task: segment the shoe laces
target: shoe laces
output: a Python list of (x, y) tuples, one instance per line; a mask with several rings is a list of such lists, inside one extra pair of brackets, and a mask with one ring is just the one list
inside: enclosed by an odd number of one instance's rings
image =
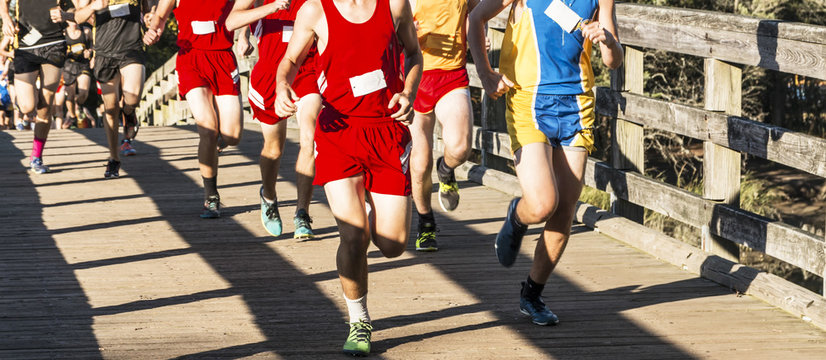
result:
[(297, 214), (295, 217), (295, 223), (296, 227), (302, 227), (309, 228), (312, 221), (308, 214), (302, 212), (302, 213)]
[(526, 298), (526, 299), (529, 304), (533, 309), (534, 312), (541, 313), (550, 312), (543, 300), (541, 296), (539, 296), (535, 298)]
[(348, 338), (348, 342), (369, 342), (370, 340), (372, 329), (372, 324), (361, 321), (354, 323), (350, 323), (350, 332)]
[(267, 203), (267, 209), (265, 213), (267, 217), (267, 218), (272, 219), (279, 218), (280, 216), (278, 212), (277, 205), (274, 201), (272, 204)]
[(445, 183), (441, 182), (439, 184), (440, 192), (446, 193), (450, 192), (454, 192), (458, 191), (458, 186), (457, 182), (453, 181), (454, 182), (449, 182)]
[(209, 196), (205, 202), (205, 208), (211, 211), (217, 211), (220, 205), (220, 198), (217, 196)]

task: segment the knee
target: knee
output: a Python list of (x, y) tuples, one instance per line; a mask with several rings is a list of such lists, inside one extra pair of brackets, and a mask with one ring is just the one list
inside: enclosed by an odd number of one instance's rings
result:
[(282, 147), (277, 143), (273, 142), (271, 143), (265, 142), (264, 146), (262, 147), (261, 156), (270, 159), (279, 159), (282, 155)]
[(76, 102), (78, 106), (81, 106), (87, 100), (88, 96), (88, 91), (79, 91), (76, 97)]
[(406, 242), (388, 241), (381, 242), (377, 242), (382, 245), (379, 248), (383, 256), (387, 258), (394, 258), (399, 256), (403, 254), (406, 248)]
[(415, 179), (421, 179), (425, 177), (430, 175), (433, 164), (431, 154), (426, 154), (426, 156), (411, 156), (409, 162), (410, 160), (410, 166), (411, 176)]
[(239, 144), (241, 139), (241, 135), (240, 134), (236, 136), (226, 135), (222, 135), (222, 138), (226, 145), (231, 146), (235, 146)]
[(470, 154), (471, 148), (470, 144), (465, 141), (459, 141), (455, 143), (452, 143), (450, 147), (446, 147), (445, 152), (446, 157), (449, 157), (459, 162), (460, 163), (464, 163), (468, 158)]
[(111, 107), (113, 108), (108, 108), (104, 110), (104, 114), (108, 117), (109, 117), (113, 118), (117, 120), (121, 115), (121, 109), (118, 107)]
[(533, 223), (545, 222), (553, 216), (559, 204), (556, 196), (551, 197), (547, 197), (544, 199), (538, 199), (525, 203), (527, 215), (528, 219), (523, 220)]

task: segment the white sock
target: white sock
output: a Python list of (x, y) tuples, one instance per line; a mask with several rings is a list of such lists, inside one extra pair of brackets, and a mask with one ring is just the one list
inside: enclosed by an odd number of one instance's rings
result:
[(350, 323), (360, 322), (359, 321), (370, 323), (370, 317), (368, 312), (367, 305), (366, 295), (358, 299), (352, 300), (346, 297), (345, 294), (344, 298), (346, 302), (349, 314)]

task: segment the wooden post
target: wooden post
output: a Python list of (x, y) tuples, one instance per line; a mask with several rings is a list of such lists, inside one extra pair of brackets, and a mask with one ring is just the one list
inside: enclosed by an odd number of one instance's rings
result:
[[(739, 208), (741, 164), (741, 153), (705, 140), (704, 144), (703, 169), (703, 197), (715, 201)], [(736, 116), (741, 115), (741, 103), (742, 73), (739, 67), (714, 59), (706, 58), (704, 63), (705, 73), (705, 109), (715, 111), (719, 111)], [(739, 248), (737, 244), (714, 235), (705, 226), (702, 230), (702, 249), (735, 262), (739, 262)]]
[[(483, 166), (490, 167), (490, 155), (486, 150), (492, 148), (491, 140), (487, 135), (487, 131), (506, 130), (506, 127), (497, 126), (498, 122), (504, 123), (505, 111), (505, 97), (503, 96), (496, 100), (493, 100), (486, 95), (483, 90), (481, 97), (481, 117), (480, 122), (482, 130), (481, 139), (482, 139), (481, 160)], [(488, 28), (487, 35), (491, 43), (491, 47), (488, 53), (488, 59), (492, 68), (497, 69), (499, 66), (499, 56), (504, 35), (504, 30), (493, 28)]]
[[(643, 126), (627, 121), (619, 119), (612, 119), (612, 166), (617, 169), (634, 171), (640, 173), (644, 172), (644, 130)], [(625, 56), (623, 66), (612, 72), (612, 89), (616, 91), (626, 91), (637, 94), (642, 94), (644, 81), (643, 72), (643, 51), (639, 48), (624, 46)], [(620, 198), (612, 192), (611, 197), (612, 201), (611, 206), (612, 212), (639, 223), (644, 223), (644, 208)]]

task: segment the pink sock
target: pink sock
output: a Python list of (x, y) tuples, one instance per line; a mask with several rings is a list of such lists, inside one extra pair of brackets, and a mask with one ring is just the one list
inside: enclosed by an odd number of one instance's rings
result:
[(32, 153), (31, 155), (32, 159), (42, 157), (42, 154), (46, 139), (42, 139), (34, 136)]

